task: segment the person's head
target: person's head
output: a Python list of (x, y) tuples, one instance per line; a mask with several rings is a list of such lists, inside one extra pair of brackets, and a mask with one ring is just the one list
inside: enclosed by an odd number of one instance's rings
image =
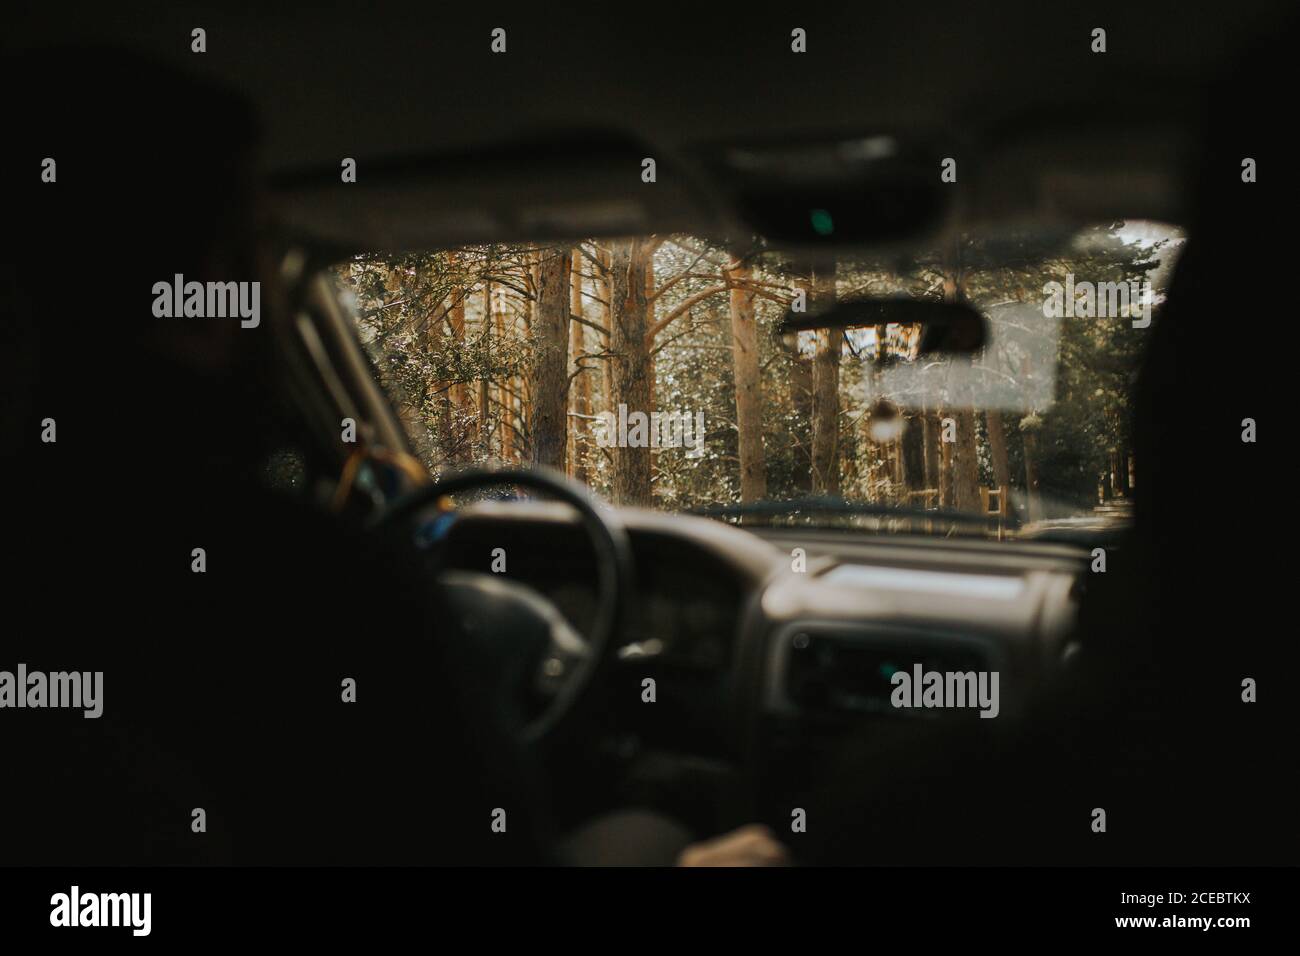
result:
[[(265, 405), (276, 298), (255, 160), (258, 132), (252, 108), (243, 98), (166, 66), (109, 51), (65, 50), (15, 58), (4, 66), (9, 88), (25, 89), (13, 121), (25, 132), (6, 160), (17, 213), (4, 240), (19, 352), (8, 356), (30, 386), (27, 396), (16, 396), (25, 446), (34, 435), (32, 420), (63, 417), (71, 424), (91, 413), (116, 419), (116, 433), (154, 439), (172, 455), (218, 442), (228, 446), (245, 432), (239, 420)], [(257, 325), (230, 312), (230, 305), (258, 303)], [(113, 431), (78, 427), (74, 430), (109, 447)], [(163, 284), (181, 294), (161, 295)]]

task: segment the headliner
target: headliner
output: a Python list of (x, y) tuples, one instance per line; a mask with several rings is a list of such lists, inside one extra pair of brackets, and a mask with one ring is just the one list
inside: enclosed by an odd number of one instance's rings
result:
[[(289, 219), (311, 233), (366, 231), (357, 196), (306, 188), (312, 171), (337, 171), (341, 156), (357, 157), (363, 173), (378, 160), (490, 154), (518, 166), (511, 203), (564, 195), (568, 187), (556, 178), (528, 176), (529, 153), (507, 145), (530, 135), (584, 129), (623, 132), (687, 163), (708, 143), (792, 139), (836, 132), (917, 134), (958, 155), (979, 155), (977, 198), (965, 215), (979, 221), (1031, 216), (1176, 218), (1204, 88), (1249, 41), (1267, 35), (1291, 7), (1277, 0), (1247, 0), (1195, 11), (1180, 3), (1089, 3), (1086, 13), (1016, 0), (989, 10), (951, 1), (758, 12), (743, 6), (625, 9), (612, 2), (543, 15), (533, 6), (509, 13), (503, 5), (450, 11), (426, 2), (326, 5), (286, 0), (258, 9), (132, 10), (77, 3), (19, 13), (6, 43), (11, 48), (90, 41), (131, 48), (220, 80), (250, 96), (262, 116), (267, 170), (284, 191)], [(639, 226), (646, 232), (706, 224), (699, 198), (664, 190)], [(489, 54), (489, 30), (507, 28), (509, 53)], [(1089, 53), (1090, 30), (1107, 27), (1109, 53)], [(789, 52), (790, 28), (808, 30), (808, 54)], [(205, 27), (209, 53), (189, 53), (189, 30)], [(399, 214), (404, 186), (382, 201), (380, 219)], [(530, 224), (498, 221), (483, 228), (518, 233)], [(429, 235), (404, 238), (435, 239), (443, 223), (431, 213)], [(440, 190), (436, 177), (427, 177), (420, 188)], [(575, 155), (582, 151), (582, 136), (572, 136)], [(458, 198), (444, 187), (449, 210)]]

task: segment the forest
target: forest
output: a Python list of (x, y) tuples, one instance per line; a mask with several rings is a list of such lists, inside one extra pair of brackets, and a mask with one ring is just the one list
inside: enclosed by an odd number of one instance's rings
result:
[[(540, 464), (564, 471), (616, 503), (679, 510), (711, 505), (816, 497), (1007, 516), (1021, 522), (1079, 514), (1129, 496), (1138, 472), (1129, 434), (1130, 395), (1147, 330), (1136, 295), (1116, 310), (1091, 301), (1062, 315), (1059, 290), (1103, 283), (1148, 284), (1156, 306), (1182, 236), (1158, 224), (1115, 222), (1065, 234), (960, 235), (930, 248), (883, 255), (795, 260), (756, 241), (744, 248), (681, 235), (527, 245), (488, 245), (425, 253), (357, 257), (336, 267), (335, 275), (355, 314), (360, 337), (410, 437), (413, 451), (434, 474), (467, 464), (497, 462)], [(791, 306), (812, 313), (862, 297), (909, 297), (971, 303), (989, 319), (993, 339), (977, 359), (915, 359), (912, 338), (899, 328), (803, 332), (796, 343), (776, 332)]]

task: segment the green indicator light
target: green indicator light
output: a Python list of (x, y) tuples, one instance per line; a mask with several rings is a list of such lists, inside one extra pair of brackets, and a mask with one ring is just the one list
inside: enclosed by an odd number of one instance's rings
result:
[(829, 212), (823, 209), (814, 209), (810, 211), (811, 226), (818, 235), (827, 236), (831, 234), (834, 228), (832, 218)]

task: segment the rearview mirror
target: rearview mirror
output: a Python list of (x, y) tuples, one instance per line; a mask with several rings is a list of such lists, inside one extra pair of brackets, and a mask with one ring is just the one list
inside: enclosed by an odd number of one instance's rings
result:
[(891, 330), (890, 337), (908, 344), (913, 356), (952, 354), (968, 355), (980, 352), (987, 342), (987, 322), (981, 313), (968, 304), (899, 298), (857, 300), (840, 303), (823, 312), (815, 314), (788, 312), (776, 330), (787, 349), (797, 349), (799, 332), (826, 329), (848, 330), (864, 328), (897, 327)]

